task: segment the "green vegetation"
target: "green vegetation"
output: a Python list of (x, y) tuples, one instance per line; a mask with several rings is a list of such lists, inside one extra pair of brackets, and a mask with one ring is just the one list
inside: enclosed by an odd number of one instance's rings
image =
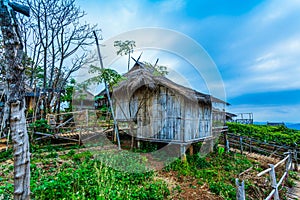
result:
[[(255, 169), (257, 169), (258, 163), (254, 161), (251, 161), (244, 156), (237, 154), (223, 154), (220, 149), (221, 154), (216, 152), (210, 154), (205, 157), (201, 157), (197, 154), (192, 156), (187, 156), (187, 162), (181, 162), (179, 159), (164, 169), (166, 171), (171, 171), (169, 170), (177, 171), (179, 176), (193, 177), (197, 178), (198, 185), (208, 184), (210, 191), (226, 199), (235, 199), (236, 194), (235, 183), (235, 178), (242, 172), (251, 167), (256, 166)], [(252, 182), (246, 182), (246, 186), (250, 186)]]
[[(31, 183), (32, 199), (170, 199), (179, 197), (185, 199), (191, 191), (199, 192), (204, 186), (211, 192), (226, 200), (235, 199), (236, 192), (235, 185), (235, 178), (239, 178), (245, 180), (245, 184), (247, 199), (258, 199), (257, 194), (267, 195), (271, 188), (265, 184), (266, 177), (261, 177), (261, 180), (251, 178), (266, 167), (256, 161), (252, 160), (243, 155), (225, 152), (223, 147), (217, 147), (215, 151), (203, 157), (198, 154), (191, 156), (187, 156), (186, 162), (183, 162), (179, 159), (167, 166), (162, 171), (156, 172), (151, 171), (146, 172), (148, 158), (139, 154), (135, 154), (125, 151), (121, 153), (113, 150), (105, 151), (93, 151), (92, 147), (88, 149), (83, 149), (77, 145), (73, 146), (65, 147), (46, 145), (48, 146), (31, 145), (32, 156), (31, 165)], [(13, 165), (10, 152), (0, 152), (1, 163), (0, 168), (0, 190), (1, 198), (6, 199), (11, 199), (13, 195)], [(151, 143), (146, 143), (140, 151), (152, 151), (156, 149), (157, 145), (151, 146)], [(172, 178), (177, 180), (176, 184), (171, 184), (164, 178), (171, 174)], [(242, 176), (238, 175), (250, 168), (253, 168)], [(290, 172), (290, 177), (297, 177), (296, 173)], [(288, 180), (288, 185), (292, 186), (294, 181)]]
[[(131, 173), (122, 171), (118, 171), (111, 167), (109, 163), (116, 159), (126, 159), (128, 155), (124, 154), (110, 154), (110, 157), (106, 159), (100, 159), (93, 153), (89, 151), (78, 152), (74, 150), (71, 150), (62, 154), (60, 152), (52, 151), (47, 154), (37, 154), (33, 157), (31, 167), (31, 181), (32, 199), (120, 199), (165, 199), (169, 193), (166, 183), (161, 180), (154, 180), (155, 172), (135, 173)], [(11, 172), (12, 165), (4, 165), (0, 167), (4, 174), (0, 176), (0, 194), (4, 194), (4, 199), (12, 199), (13, 183), (7, 178)], [(142, 163), (131, 163), (131, 167), (141, 167)]]
[(92, 74), (96, 74), (96, 76), (94, 76), (86, 80), (83, 84), (85, 84), (88, 86), (92, 85), (93, 84), (98, 84), (106, 82), (109, 87), (110, 90), (112, 90), (113, 86), (115, 86), (121, 81), (125, 78), (116, 71), (112, 69), (103, 69), (97, 66), (91, 65), (89, 69), (89, 73)]
[(228, 127), (230, 133), (233, 133), (254, 138), (261, 141), (270, 142), (274, 142), (278, 144), (283, 145), (293, 146), (296, 144), (300, 144), (300, 131), (289, 129), (283, 126), (278, 126), (256, 125), (249, 125), (234, 123), (227, 123)]
[(36, 132), (49, 133), (49, 131), (47, 130), (51, 129), (50, 125), (49, 125), (47, 120), (45, 119), (38, 119), (40, 120), (36, 120), (36, 121), (29, 124), (30, 131), (31, 130), (32, 130)]

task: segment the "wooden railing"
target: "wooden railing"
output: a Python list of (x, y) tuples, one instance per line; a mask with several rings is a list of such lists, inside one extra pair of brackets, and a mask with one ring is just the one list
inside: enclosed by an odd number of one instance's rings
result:
[(251, 153), (257, 153), (271, 157), (283, 158), (285, 152), (292, 151), (293, 153), (293, 159), (294, 159), (296, 163), (296, 167), (297, 165), (300, 160), (300, 159), (297, 155), (297, 152), (300, 152), (300, 148), (297, 146), (277, 145), (279, 144), (269, 142), (265, 142), (254, 139), (249, 137), (237, 135), (229, 133), (224, 133), (224, 144), (228, 149), (231, 147), (237, 149), (239, 149), (241, 154), (243, 154), (245, 150)]
[[(285, 179), (287, 178), (289, 170), (292, 168), (292, 152), (288, 152), (284, 154), (286, 155), (286, 157), (274, 165), (275, 164), (269, 164), (270, 168), (267, 169), (257, 174), (258, 177), (262, 176), (269, 172), (269, 174), (271, 182), (272, 190), (265, 199), (266, 200), (268, 200), (272, 198), (273, 196), (274, 200), (278, 200), (280, 199), (279, 194), (279, 188), (282, 184)], [(240, 182), (239, 179), (236, 179), (237, 193), (237, 200), (245, 200), (246, 195), (245, 192), (244, 185), (244, 181)], [(275, 170), (278, 166), (283, 165), (281, 164), (285, 163), (285, 171), (284, 173), (278, 182), (277, 182)]]
[[(246, 151), (251, 153), (253, 152), (265, 155), (271, 157), (284, 158), (275, 164), (269, 164), (269, 168), (257, 174), (258, 177), (262, 176), (268, 173), (270, 177), (272, 190), (264, 200), (268, 200), (272, 198), (275, 200), (279, 200), (279, 188), (287, 177), (289, 171), (292, 167), (292, 163), (294, 159), (294, 169), (298, 171), (298, 156), (299, 148), (296, 146), (292, 147), (285, 145), (280, 145), (273, 143), (268, 143), (251, 138), (234, 134), (224, 133), (224, 144), (227, 150), (231, 148), (237, 149), (242, 155)], [(240, 181), (237, 177), (236, 181), (237, 193), (237, 200), (245, 200), (246, 195), (245, 190), (244, 181)], [(284, 164), (285, 162), (285, 171), (277, 183), (277, 181), (275, 172), (276, 168)]]

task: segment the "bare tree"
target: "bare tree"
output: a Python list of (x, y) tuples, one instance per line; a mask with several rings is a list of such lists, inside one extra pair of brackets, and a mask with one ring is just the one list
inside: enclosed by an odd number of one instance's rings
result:
[(36, 77), (38, 70), (43, 69), (42, 83), (42, 87), (45, 93), (44, 106), (48, 112), (55, 111), (59, 112), (60, 102), (60, 94), (70, 76), (84, 65), (92, 61), (88, 54), (87, 47), (94, 43), (93, 36), (93, 31), (99, 32), (95, 24), (92, 26), (86, 23), (80, 23), (85, 14), (79, 7), (75, 5), (75, 0), (28, 0), (26, 1), (32, 12), (32, 19), (29, 21), (25, 19), (23, 30), (30, 30), (23, 32), (26, 43), (26, 51), (28, 56), (31, 60), (31, 67), (29, 71), (30, 75), (30, 82), (31, 86), (34, 86), (34, 79), (42, 77)]
[[(1, 62), (5, 79), (7, 84), (6, 89), (7, 100), (6, 105), (9, 112), (8, 119), (12, 136), (14, 157), (14, 199), (30, 199), (30, 164), (29, 141), (26, 127), (25, 108), (25, 99), (24, 92), (25, 94), (24, 79), (24, 69), (22, 61), (24, 57), (23, 52), (23, 45), (20, 33), (18, 28), (18, 24), (14, 10), (15, 8), (18, 12), (21, 5), (17, 5), (7, 1), (8, 0), (0, 0), (0, 23), (3, 42), (3, 51), (1, 56), (2, 58)], [(29, 15), (29, 11), (27, 10), (27, 15)]]

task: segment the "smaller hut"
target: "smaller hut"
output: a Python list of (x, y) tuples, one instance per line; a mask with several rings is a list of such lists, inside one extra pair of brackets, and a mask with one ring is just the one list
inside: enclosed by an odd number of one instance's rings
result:
[[(26, 109), (29, 110), (33, 109), (40, 94), (39, 90), (35, 90), (31, 88), (26, 84), (25, 85), (25, 95)], [(0, 82), (0, 113), (4, 105), (6, 97), (5, 91), (6, 83), (4, 82)]]
[(267, 122), (267, 125), (270, 126), (281, 126), (286, 127), (286, 126), (284, 122)]

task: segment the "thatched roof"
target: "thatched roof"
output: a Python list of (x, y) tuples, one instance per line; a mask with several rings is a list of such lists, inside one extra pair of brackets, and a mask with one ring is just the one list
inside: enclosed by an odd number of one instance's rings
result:
[(114, 95), (118, 98), (126, 98), (126, 97), (130, 98), (133, 93), (140, 88), (143, 87), (150, 88), (148, 89), (153, 90), (161, 86), (163, 86), (171, 90), (175, 93), (181, 95), (186, 98), (194, 102), (209, 103), (211, 102), (211, 95), (204, 94), (190, 88), (185, 87), (174, 82), (163, 76), (153, 75), (153, 70), (149, 69), (149, 67), (146, 67), (143, 63), (137, 62), (134, 66), (129, 72), (124, 75), (126, 79), (118, 84), (118, 86), (114, 88)]

